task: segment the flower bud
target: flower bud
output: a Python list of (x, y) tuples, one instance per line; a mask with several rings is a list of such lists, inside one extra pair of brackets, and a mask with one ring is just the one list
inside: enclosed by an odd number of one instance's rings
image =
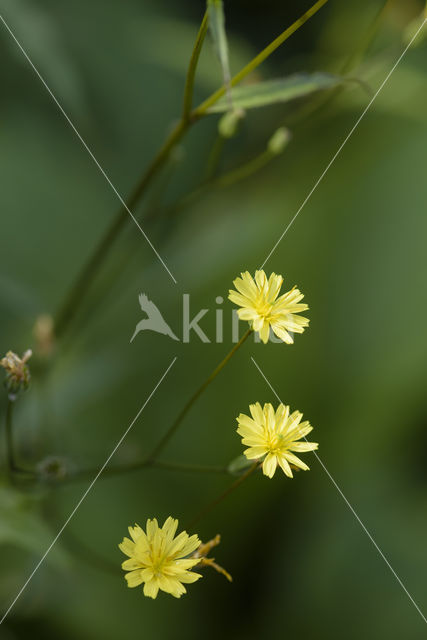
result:
[(291, 138), (291, 132), (285, 127), (281, 127), (277, 129), (268, 142), (267, 147), (268, 151), (273, 155), (277, 155), (281, 154), (287, 145)]
[(49, 357), (53, 350), (55, 341), (54, 334), (54, 324), (52, 316), (48, 314), (43, 314), (37, 317), (33, 330), (34, 336), (37, 342), (37, 349), (36, 353), (44, 357)]
[(245, 116), (244, 110), (240, 109), (234, 109), (224, 114), (220, 120), (218, 126), (218, 130), (220, 134), (223, 138), (232, 138), (237, 132), (239, 123)]

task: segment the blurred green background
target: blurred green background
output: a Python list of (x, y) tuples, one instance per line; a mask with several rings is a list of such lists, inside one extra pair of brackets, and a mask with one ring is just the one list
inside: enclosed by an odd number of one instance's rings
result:
[[(162, 456), (165, 460), (224, 465), (242, 452), (234, 418), (252, 402), (276, 400), (250, 359), (252, 354), (283, 400), (311, 420), (322, 460), (422, 610), (426, 611), (427, 449), (426, 232), (427, 44), (420, 36), (265, 267), (285, 276), (285, 285), (299, 284), (310, 307), (311, 327), (290, 346), (247, 343), (201, 397)], [(229, 476), (189, 474), (151, 469), (99, 480), (1, 628), (1, 638), (128, 639), (140, 636), (158, 639), (299, 637), (336, 639), (425, 638), (425, 623), (326, 474), (310, 453), (311, 471), (288, 478), (252, 477), (196, 527), (203, 541), (222, 533), (215, 557), (235, 577), (232, 584), (210, 571), (180, 601), (161, 593), (155, 602), (143, 597), (141, 589), (127, 590), (120, 566), (123, 557), (117, 547), (130, 523), (174, 515), (184, 524), (233, 480)], [(111, 462), (120, 464), (142, 457), (161, 436), (192, 393), (230, 348), (230, 323), (226, 324), (223, 344), (179, 343), (153, 333), (141, 333), (132, 344), (128, 342), (141, 315), (136, 295), (144, 290), (156, 303), (177, 334), (181, 334), (181, 293), (190, 293), (192, 310), (211, 309), (201, 324), (213, 336), (215, 297), (225, 295), (240, 270), (254, 271), (265, 258), (369, 100), (369, 94), (356, 84), (319, 102), (319, 93), (298, 102), (249, 111), (237, 136), (225, 145), (220, 171), (226, 171), (260, 154), (276, 128), (287, 124), (294, 137), (284, 153), (257, 174), (229, 188), (213, 189), (171, 218), (159, 213), (143, 226), (176, 277), (175, 286), (132, 222), (127, 225), (48, 365), (32, 358), (33, 383), (16, 406), (15, 431), (21, 461), (30, 466), (55, 453), (72, 469), (100, 467), (175, 355), (177, 362)], [(0, 0), (2, 14), (122, 195), (127, 195), (179, 115), (186, 67), (204, 7), (201, 2)], [(35, 347), (31, 329), (39, 313), (54, 313), (118, 207), (117, 199), (11, 38), (1, 24), (0, 174), (2, 179), (1, 200), (0, 353)], [(297, 71), (341, 71), (364, 45), (380, 8), (387, 4), (365, 53), (351, 72), (376, 90), (398, 57), (424, 4), (416, 1), (332, 0), (257, 70), (256, 79), (280, 77)], [(6, 391), (0, 395), (2, 470), (0, 493), (0, 604), (5, 611), (86, 488), (88, 481), (51, 487), (42, 484), (9, 486), (5, 472), (3, 427)], [(310, 2), (225, 1), (233, 73), (310, 6)], [(216, 114), (196, 124), (135, 214), (142, 218), (158, 199), (169, 204), (201, 182), (219, 122)], [(211, 43), (207, 40), (197, 76), (196, 103), (221, 85), (221, 71)], [(228, 319), (232, 304), (221, 304)]]

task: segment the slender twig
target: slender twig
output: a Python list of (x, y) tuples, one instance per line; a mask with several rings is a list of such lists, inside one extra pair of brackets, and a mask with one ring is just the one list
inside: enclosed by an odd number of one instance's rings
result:
[(386, 11), (390, 9), (391, 0), (383, 0), (383, 5), (378, 9), (376, 14), (368, 29), (364, 33), (358, 45), (351, 55), (348, 57), (341, 70), (341, 74), (344, 75), (355, 68), (361, 60), (375, 38), (380, 27)]
[(186, 472), (191, 473), (195, 473), (228, 474), (228, 470), (226, 466), (222, 466), (193, 464), (187, 464), (156, 460), (150, 465), (159, 468), (174, 471)]
[(6, 410), (5, 425), (6, 447), (6, 457), (9, 475), (11, 476), (16, 469), (13, 440), (13, 416), (14, 402), (8, 398)]
[[(359, 78), (349, 78), (348, 73), (356, 68), (363, 58), (376, 36), (380, 27), (385, 14), (390, 7), (391, 0), (383, 0), (383, 4), (378, 10), (373, 20), (353, 51), (344, 62), (339, 71), (339, 76), (347, 76), (347, 81), (356, 82), (372, 97), (372, 88)], [(322, 111), (342, 93), (348, 85), (346, 83), (320, 93), (315, 96), (314, 100), (304, 105), (304, 107), (286, 119), (286, 124), (295, 126), (314, 114)]]
[(128, 221), (129, 215), (128, 210), (133, 210), (140, 200), (146, 189), (167, 160), (172, 149), (183, 136), (190, 123), (180, 121), (174, 128), (162, 147), (152, 161), (124, 207), (122, 206), (117, 215), (113, 220), (91, 257), (82, 270), (54, 320), (55, 336), (60, 337), (77, 311), (79, 305), (114, 242)]
[(187, 72), (184, 93), (182, 119), (185, 121), (189, 119), (191, 113), (194, 89), (195, 75), (198, 62), (208, 27), (208, 12), (206, 11), (203, 18), (193, 49)]
[[(229, 474), (227, 467), (215, 466), (196, 464), (190, 464), (157, 460), (149, 462), (145, 459), (138, 461), (107, 467), (100, 478), (121, 475), (149, 468), (157, 468), (186, 473), (198, 473)], [(96, 473), (98, 469), (92, 468), (77, 471), (56, 484), (61, 485), (65, 483), (85, 480), (91, 477)]]
[(245, 473), (239, 477), (224, 491), (216, 498), (203, 508), (193, 519), (186, 528), (191, 529), (204, 517), (209, 513), (219, 504), (225, 499), (247, 479), (256, 469), (260, 467), (261, 463), (257, 461), (251, 465)]
[(100, 554), (97, 550), (88, 547), (85, 542), (72, 533), (68, 528), (65, 537), (65, 546), (78, 557), (79, 557), (83, 564), (88, 565), (99, 571), (102, 571), (115, 576), (119, 576), (121, 572), (120, 569), (120, 562), (114, 563), (109, 559)]
[(261, 169), (273, 159), (277, 155), (268, 150), (265, 150), (254, 158), (240, 166), (225, 173), (214, 180), (212, 186), (221, 188), (230, 186), (239, 181), (245, 179)]
[[(195, 402), (212, 381), (213, 381), (231, 358), (247, 339), (252, 332), (249, 328), (242, 337), (233, 347), (209, 376), (190, 398), (173, 423), (150, 454), (142, 460), (121, 465), (107, 467), (101, 477), (109, 477), (142, 469), (149, 467), (155, 467), (166, 468), (171, 470), (191, 472), (222, 473), (228, 473), (227, 467), (211, 467), (203, 465), (187, 465), (178, 463), (158, 461), (157, 457), (167, 444), (174, 434)], [(69, 476), (65, 481), (78, 481), (94, 475), (97, 470), (93, 469), (88, 469), (79, 471)]]
[(278, 156), (266, 150), (261, 153), (247, 162), (224, 173), (218, 176), (205, 181), (200, 184), (191, 191), (187, 193), (173, 203), (161, 208), (166, 216), (171, 216), (181, 211), (201, 197), (207, 192), (217, 188), (225, 188), (249, 177), (264, 167), (273, 159)]
[(148, 457), (146, 462), (147, 466), (153, 462), (168, 443), (176, 431), (195, 402), (212, 381), (213, 381), (234, 354), (248, 338), (252, 331), (249, 328), (239, 341), (233, 347), (225, 357), (209, 376), (196, 391), (191, 397), (181, 411), (175, 420)]
[(166, 162), (172, 149), (184, 135), (191, 123), (190, 113), (196, 68), (207, 29), (207, 16), (205, 12), (193, 49), (188, 69), (184, 95), (184, 104), (182, 117), (172, 130), (165, 142), (153, 159), (126, 203), (126, 206), (122, 206), (117, 214), (113, 219), (109, 227), (81, 272), (56, 316), (54, 320), (55, 334), (60, 337), (76, 312), (80, 301), (84, 296), (114, 242), (128, 221), (129, 214), (137, 205), (154, 178)]
[[(174, 434), (195, 402), (208, 386), (216, 377), (236, 352), (243, 344), (252, 332), (249, 328), (242, 337), (233, 347), (203, 383), (190, 398), (175, 420), (158, 443), (147, 457), (140, 461), (113, 467), (107, 467), (101, 476), (112, 476), (154, 466), (183, 471), (225, 473), (228, 469), (219, 467), (207, 467), (203, 465), (187, 465), (157, 461), (157, 457), (167, 444)], [(78, 481), (91, 476), (99, 470), (89, 469), (76, 472), (65, 479), (68, 481)], [(11, 466), (11, 471), (15, 468)]]
[(203, 184), (208, 182), (215, 177), (221, 160), (221, 157), (225, 142), (226, 139), (222, 136), (218, 134), (213, 144), (207, 160), (205, 174), (204, 173)]
[[(181, 139), (191, 125), (207, 113), (208, 109), (220, 99), (227, 89), (223, 86), (215, 92), (188, 115), (180, 119), (146, 170), (137, 186), (126, 203), (126, 207), (122, 207), (111, 223), (105, 234), (81, 272), (55, 317), (54, 327), (56, 336), (61, 336), (73, 317), (105, 258), (114, 242), (126, 224), (129, 217), (128, 210), (132, 211), (137, 205), (154, 178), (167, 160), (172, 149)], [(230, 80), (232, 87), (238, 83), (263, 62), (286, 40), (324, 5), (329, 0), (319, 0), (309, 10), (282, 33)], [(191, 56), (190, 63), (192, 68), (188, 75), (189, 83), (186, 88), (194, 87), (194, 80), (193, 73), (195, 69), (194, 63), (198, 62), (198, 54)], [(200, 29), (193, 49), (197, 49), (200, 45)], [(188, 105), (188, 95), (184, 102)]]

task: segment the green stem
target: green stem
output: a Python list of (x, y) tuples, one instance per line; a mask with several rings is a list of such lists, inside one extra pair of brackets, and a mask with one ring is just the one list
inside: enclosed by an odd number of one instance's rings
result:
[(220, 176), (215, 180), (213, 182), (212, 186), (221, 188), (230, 186), (239, 181), (245, 179), (261, 169), (273, 159), (276, 155), (267, 150), (265, 151), (241, 166), (226, 173)]
[(9, 475), (10, 477), (16, 469), (13, 441), (13, 413), (14, 403), (12, 400), (8, 399), (6, 410), (5, 428), (6, 442), (6, 457)]
[(210, 182), (215, 176), (217, 172), (221, 158), (222, 153), (225, 143), (225, 139), (222, 135), (217, 135), (207, 160), (206, 169), (204, 177), (203, 182), (204, 183)]
[(199, 397), (208, 386), (216, 377), (235, 353), (242, 345), (253, 331), (249, 328), (238, 342), (237, 342), (226, 356), (190, 398), (168, 430), (147, 458), (146, 463), (148, 465), (152, 464), (153, 462), (168, 443), (179, 427), (187, 414), (193, 405)]
[(129, 214), (137, 205), (151, 182), (166, 162), (172, 149), (185, 134), (191, 123), (190, 115), (196, 68), (207, 29), (207, 14), (205, 13), (194, 45), (188, 68), (184, 94), (183, 115), (170, 134), (148, 167), (126, 203), (126, 206), (122, 206), (112, 222), (75, 282), (63, 304), (56, 315), (54, 323), (56, 337), (60, 337), (74, 316), (82, 299), (85, 295), (105, 258), (116, 239), (128, 221)]
[[(106, 468), (102, 475), (106, 477), (113, 476), (138, 470), (149, 467), (155, 467), (190, 472), (223, 473), (227, 473), (227, 468), (223, 467), (212, 467), (201, 465), (188, 465), (177, 463), (163, 462), (156, 459), (172, 437), (197, 399), (220, 372), (236, 352), (243, 344), (252, 332), (249, 328), (242, 337), (233, 347), (210, 375), (196, 391), (191, 397), (170, 427), (150, 454), (143, 460), (127, 464)], [(78, 481), (94, 475), (97, 470), (91, 469), (78, 472), (68, 478), (69, 481)]]
[(187, 121), (190, 117), (192, 105), (194, 89), (195, 75), (199, 58), (208, 27), (208, 12), (206, 11), (203, 18), (193, 49), (188, 68), (185, 85), (182, 116), (183, 121)]
[[(319, 0), (313, 6), (290, 26), (285, 30), (234, 76), (231, 80), (231, 86), (235, 86), (238, 83), (259, 66), (295, 32), (309, 19), (325, 5), (328, 0)], [(224, 85), (210, 96), (193, 111), (193, 117), (197, 118), (205, 114), (208, 110), (214, 104), (225, 94), (227, 87)]]
[(243, 475), (238, 478), (224, 491), (216, 498), (212, 501), (196, 515), (186, 528), (191, 529), (204, 517), (209, 513), (219, 504), (224, 500), (247, 479), (256, 469), (260, 467), (260, 462), (256, 461)]
[[(357, 46), (344, 63), (339, 71), (340, 76), (346, 76), (362, 61), (365, 54), (377, 34), (386, 11), (389, 10), (390, 0), (383, 0), (383, 5), (378, 10), (373, 20), (359, 42)], [(344, 91), (345, 86), (343, 84), (334, 88), (314, 96), (313, 100), (297, 110), (296, 113), (287, 118), (286, 124), (295, 126), (317, 112), (321, 112)], [(372, 97), (372, 91), (365, 83), (358, 78), (357, 81)], [(347, 77), (347, 80), (353, 80)]]
[[(105, 469), (101, 477), (111, 477), (149, 468), (157, 468), (188, 473), (203, 473), (224, 474), (228, 473), (227, 467), (203, 465), (198, 465), (154, 460), (150, 462), (145, 459), (143, 460), (121, 465), (112, 466)], [(77, 472), (65, 479), (61, 484), (69, 482), (85, 480), (92, 477), (97, 473), (98, 469), (85, 469)]]
[(154, 461), (151, 466), (158, 468), (174, 471), (186, 472), (191, 473), (201, 473), (224, 474), (228, 474), (227, 467), (204, 465), (184, 464), (171, 462), (161, 461)]
[(383, 0), (383, 6), (378, 9), (375, 17), (367, 30), (363, 35), (356, 50), (352, 53), (344, 64), (341, 70), (341, 74), (344, 75), (354, 69), (360, 62), (375, 38), (380, 27), (385, 13), (390, 7), (390, 0)]
[(92, 255), (84, 267), (71, 290), (57, 314), (54, 321), (55, 333), (57, 337), (61, 336), (76, 312), (82, 299), (86, 293), (105, 258), (114, 242), (126, 224), (129, 217), (128, 208), (131, 212), (137, 204), (151, 182), (168, 158), (171, 150), (183, 136), (189, 126), (188, 122), (179, 121), (159, 151), (150, 164), (143, 176), (126, 203), (126, 207), (122, 206)]
[(91, 566), (98, 571), (102, 571), (117, 577), (121, 575), (120, 567), (120, 563), (114, 563), (109, 559), (101, 555), (97, 550), (90, 548), (81, 540), (72, 533), (68, 527), (65, 533), (65, 546), (80, 559), (83, 564)]
[(191, 191), (180, 198), (174, 203), (163, 208), (164, 214), (168, 216), (174, 215), (189, 206), (199, 198), (212, 189), (228, 187), (236, 183), (249, 177), (267, 165), (276, 155), (267, 150), (245, 163), (215, 178), (205, 181)]

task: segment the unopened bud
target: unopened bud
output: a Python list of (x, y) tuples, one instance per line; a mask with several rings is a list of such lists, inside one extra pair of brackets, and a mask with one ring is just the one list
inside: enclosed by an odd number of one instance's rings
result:
[(221, 136), (228, 139), (233, 137), (237, 132), (239, 123), (245, 116), (245, 111), (241, 109), (234, 109), (224, 114), (220, 120), (218, 125), (218, 129)]
[(268, 142), (267, 147), (269, 152), (274, 155), (278, 155), (281, 154), (289, 142), (291, 138), (291, 132), (285, 127), (281, 127), (277, 129)]
[(54, 324), (52, 316), (48, 314), (41, 314), (36, 320), (33, 330), (34, 337), (36, 338), (37, 344), (37, 353), (47, 358), (52, 353), (54, 346)]

